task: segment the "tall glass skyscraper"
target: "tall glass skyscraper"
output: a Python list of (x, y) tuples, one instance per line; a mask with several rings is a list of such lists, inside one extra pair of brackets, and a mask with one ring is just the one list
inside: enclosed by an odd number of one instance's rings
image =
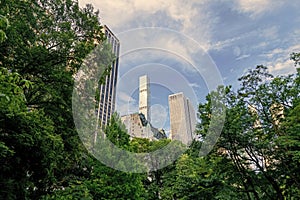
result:
[(106, 76), (105, 80), (105, 84), (101, 85), (99, 89), (100, 89), (100, 93), (98, 113), (101, 126), (106, 125), (108, 124), (111, 117), (115, 110), (116, 92), (116, 88), (118, 72), (119, 59), (120, 47), (120, 43), (118, 39), (106, 25), (104, 25), (104, 33), (106, 37), (107, 42), (111, 45), (112, 51), (113, 53), (116, 57), (115, 61), (112, 63), (111, 67), (110, 74)]

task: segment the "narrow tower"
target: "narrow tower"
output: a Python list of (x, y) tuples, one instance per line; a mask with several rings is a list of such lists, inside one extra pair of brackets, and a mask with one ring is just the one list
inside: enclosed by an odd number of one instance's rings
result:
[(143, 76), (139, 77), (139, 113), (145, 114), (144, 115), (147, 121), (150, 121), (150, 84), (149, 79), (146, 74)]

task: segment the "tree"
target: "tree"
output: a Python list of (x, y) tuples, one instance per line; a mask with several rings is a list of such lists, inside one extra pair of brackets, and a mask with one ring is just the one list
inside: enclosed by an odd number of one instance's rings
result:
[(104, 39), (97, 11), (90, 5), (83, 9), (79, 8), (77, 1), (70, 0), (44, 1), (33, 0), (25, 1), (12, 1), (2, 0), (0, 7), (1, 20), (0, 24), (1, 38), (0, 49), (1, 85), (1, 95), (0, 136), (2, 169), (0, 173), (2, 189), (0, 198), (11, 199), (38, 199), (42, 196), (70, 186), (73, 180), (83, 179), (87, 177), (85, 166), (89, 167), (87, 154), (77, 134), (73, 121), (71, 109), (74, 75), (78, 70), (84, 59), (95, 47), (95, 42), (100, 44)]
[(109, 124), (109, 126), (105, 127), (104, 133), (105, 133), (108, 139), (118, 147), (120, 148), (129, 149), (129, 139), (130, 137), (126, 130), (125, 126), (121, 121), (120, 117), (115, 113), (114, 113), (111, 118)]
[(1, 15), (0, 16), (0, 43), (1, 43), (7, 39), (6, 33), (5, 33), (9, 26), (9, 22), (7, 18)]
[[(86, 163), (82, 163), (82, 168), (84, 168), (86, 173), (86, 177), (77, 177), (72, 179), (67, 187), (55, 191), (51, 194), (44, 196), (44, 199), (58, 199), (62, 197), (70, 198), (74, 197), (74, 191), (77, 195), (76, 198), (81, 199), (83, 198), (92, 199), (142, 199), (145, 195), (145, 190), (142, 183), (143, 175), (119, 171), (103, 164), (91, 155), (85, 158)], [(125, 130), (117, 114), (114, 114), (111, 119), (108, 125), (104, 128), (104, 132), (107, 139), (111, 140), (112, 143), (118, 147), (125, 150), (129, 148), (129, 136)], [(113, 152), (109, 151), (108, 147), (99, 141), (104, 138), (99, 135), (97, 145), (93, 155), (105, 154), (104, 156), (108, 159), (119, 156)], [(119, 165), (128, 165), (128, 163), (113, 163)], [(127, 162), (132, 162), (129, 158)], [(101, 148), (99, 151), (98, 147)]]
[[(293, 155), (297, 155), (298, 141), (294, 139), (297, 138), (297, 128), (289, 123), (298, 117), (290, 117), (295, 115), (293, 110), (296, 109), (299, 101), (299, 85), (296, 77), (291, 75), (283, 77), (272, 77), (267, 71), (266, 67), (261, 65), (240, 78), (241, 84), (241, 88), (235, 93), (228, 88), (223, 102), (226, 107), (226, 120), (220, 137), (216, 145), (210, 155), (212, 158), (223, 157), (221, 164), (223, 168), (227, 168), (231, 173), (222, 172), (217, 176), (226, 177), (225, 185), (229, 186), (230, 191), (237, 193), (241, 197), (251, 199), (259, 199), (263, 198), (272, 199), (280, 199), (296, 197), (299, 177), (294, 172), (300, 169), (294, 166), (297, 159)], [(211, 101), (208, 97), (208, 102), (199, 106), (199, 110), (201, 122), (198, 128), (198, 133), (205, 139), (210, 121), (211, 106)], [(293, 187), (287, 188), (287, 182)], [(286, 153), (288, 149), (290, 150), (288, 156)], [(218, 171), (218, 167), (213, 171)]]
[(51, 119), (45, 116), (43, 110), (28, 110), (24, 93), (24, 90), (29, 89), (31, 85), (29, 81), (22, 79), (19, 74), (10, 72), (6, 69), (2, 68), (0, 72), (1, 87), (0, 108), (0, 131), (1, 167), (1, 188), (0, 196), (6, 199), (18, 199), (28, 197), (33, 193), (40, 191), (46, 191), (51, 188), (56, 179), (54, 175), (56, 168), (59, 164), (63, 147), (62, 138), (54, 133), (54, 125)]

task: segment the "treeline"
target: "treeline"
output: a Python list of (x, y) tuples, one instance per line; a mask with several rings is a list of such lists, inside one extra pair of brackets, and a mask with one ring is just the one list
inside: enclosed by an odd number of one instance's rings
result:
[[(207, 96), (207, 102), (199, 105), (198, 115), (201, 122), (197, 127), (198, 141), (193, 141), (190, 147), (177, 161), (165, 168), (152, 172), (142, 174), (126, 173), (112, 169), (100, 163), (88, 153), (77, 134), (72, 115), (72, 94), (74, 83), (74, 76), (79, 69), (85, 57), (99, 44), (104, 40), (98, 14), (90, 4), (80, 9), (76, 0), (63, 0), (41, 1), (35, 0), (0, 0), (0, 199), (300, 199), (300, 85), (300, 71), (294, 75), (278, 77), (272, 77), (264, 66), (258, 66), (240, 78), (241, 88), (235, 92), (229, 87), (222, 86)], [(168, 144), (170, 140), (151, 141), (144, 139), (136, 139), (130, 140), (118, 117), (114, 115), (109, 126), (105, 130), (107, 137), (118, 146), (130, 151), (139, 152), (151, 152)], [(216, 99), (221, 106), (217, 108), (226, 115), (224, 126), (217, 142), (207, 156), (200, 157), (198, 152), (210, 131), (215, 130), (208, 127), (219, 125), (212, 123), (213, 103)], [(294, 53), (290, 57), (298, 66), (300, 58), (300, 54)]]

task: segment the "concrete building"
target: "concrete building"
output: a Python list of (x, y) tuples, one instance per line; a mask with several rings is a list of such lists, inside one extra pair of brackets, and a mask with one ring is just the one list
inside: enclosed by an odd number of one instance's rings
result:
[(139, 138), (147, 138), (151, 140), (166, 138), (166, 136), (164, 130), (160, 130), (152, 126), (150, 120), (150, 79), (145, 75), (143, 76), (139, 77), (139, 113), (137, 113), (121, 116), (121, 120), (125, 125), (128, 132), (131, 137), (132, 138), (136, 137)]
[[(270, 107), (269, 110), (272, 118), (272, 122), (275, 127), (278, 127), (280, 124), (280, 122), (283, 118), (284, 120), (284, 106), (281, 104), (277, 103), (273, 103)], [(262, 128), (262, 125), (259, 118), (259, 114), (258, 111), (255, 106), (251, 105), (248, 105), (248, 109), (253, 116), (257, 118), (256, 119), (254, 123), (254, 128)]]
[(194, 133), (196, 124), (196, 120), (195, 111), (190, 101), (186, 98), (182, 92), (180, 93), (169, 95), (168, 101), (169, 99), (170, 121), (170, 139), (174, 140), (178, 140), (187, 145), (191, 142), (194, 137)]
[(274, 103), (274, 105), (273, 103), (269, 109), (271, 113), (273, 122), (273, 124), (276, 128), (277, 127), (279, 126), (282, 119), (284, 119), (284, 107), (283, 105), (278, 103)]
[(113, 54), (117, 57), (113, 63), (112, 62), (110, 74), (105, 77), (105, 84), (101, 85), (99, 89), (100, 89), (99, 107), (98, 108), (97, 113), (99, 117), (100, 122), (100, 126), (107, 125), (111, 117), (115, 110), (116, 92), (116, 87), (118, 72), (119, 59), (120, 43), (118, 39), (107, 26), (104, 26), (104, 33), (106, 37), (107, 42), (111, 45)]
[(146, 120), (151, 121), (150, 116), (150, 82), (148, 77), (146, 76), (148, 75), (144, 75), (144, 76), (139, 77), (139, 113), (143, 113), (146, 119)]
[(248, 107), (248, 109), (251, 115), (256, 118), (253, 125), (253, 128), (261, 128), (262, 126), (259, 118), (259, 114), (255, 106), (249, 104)]
[(135, 137), (140, 138), (147, 138), (151, 140), (166, 138), (166, 136), (163, 130), (160, 130), (152, 126), (150, 122), (147, 121), (143, 113), (135, 113), (133, 114), (126, 115), (121, 117), (121, 120), (125, 125), (128, 132), (132, 139), (133, 138)]

